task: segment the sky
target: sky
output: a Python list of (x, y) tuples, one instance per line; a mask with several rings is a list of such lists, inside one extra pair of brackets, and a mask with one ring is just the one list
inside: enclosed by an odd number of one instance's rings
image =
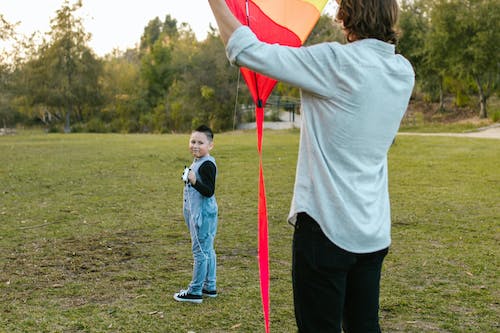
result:
[[(89, 46), (95, 51), (97, 55), (102, 56), (110, 52), (115, 48), (123, 50), (134, 46), (138, 43), (146, 25), (157, 16), (163, 21), (168, 13), (180, 23), (187, 22), (199, 40), (204, 40), (208, 32), (210, 22), (215, 27), (215, 21), (206, 0), (145, 0), (135, 1), (113, 0), (82, 0), (83, 7), (76, 12), (77, 16), (81, 17), (86, 31), (93, 35)], [(21, 22), (15, 30), (27, 36), (36, 31), (43, 33), (50, 31), (50, 20), (56, 16), (56, 11), (62, 7), (64, 0), (0, 0), (0, 12), (9, 23)], [(74, 4), (75, 0), (70, 0), (70, 4)]]
[[(145, 0), (135, 1), (113, 0), (82, 0), (83, 7), (75, 13), (82, 18), (85, 30), (93, 35), (89, 45), (99, 56), (103, 56), (116, 48), (123, 50), (133, 47), (138, 43), (146, 25), (157, 16), (163, 21), (168, 13), (180, 24), (184, 22), (188, 23), (199, 41), (204, 40), (209, 30), (209, 24), (216, 27), (215, 20), (209, 7), (207, 0)], [(50, 31), (50, 20), (56, 16), (56, 11), (62, 7), (64, 0), (0, 0), (0, 12), (9, 23), (21, 22), (15, 30), (27, 36), (36, 31), (43, 33)], [(73, 4), (76, 0), (70, 0), (69, 4)], [(331, 3), (326, 7), (332, 7)]]

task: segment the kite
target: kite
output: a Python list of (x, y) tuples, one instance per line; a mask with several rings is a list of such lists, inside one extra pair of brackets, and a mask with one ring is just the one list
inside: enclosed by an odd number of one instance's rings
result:
[[(320, 16), (328, 0), (225, 0), (231, 11), (241, 23), (248, 26), (256, 35), (259, 40), (270, 43), (298, 47), (304, 43)], [(258, 247), (260, 283), (266, 333), (269, 333), (269, 307), (270, 303), (269, 292), (269, 276), (268, 226), (266, 198), (262, 162), (262, 148), (264, 107), (277, 81), (242, 67), (241, 72), (250, 91), (256, 107), (257, 146), (259, 155), (259, 190), (258, 213)]]

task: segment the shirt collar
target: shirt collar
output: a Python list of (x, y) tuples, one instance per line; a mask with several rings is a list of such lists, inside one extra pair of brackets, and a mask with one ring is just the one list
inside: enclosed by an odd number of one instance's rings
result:
[(357, 44), (362, 45), (365, 47), (369, 47), (385, 53), (392, 54), (396, 53), (395, 52), (395, 45), (387, 43), (377, 39), (371, 38), (365, 38), (367, 39), (363, 39), (352, 42), (351, 44), (355, 45)]

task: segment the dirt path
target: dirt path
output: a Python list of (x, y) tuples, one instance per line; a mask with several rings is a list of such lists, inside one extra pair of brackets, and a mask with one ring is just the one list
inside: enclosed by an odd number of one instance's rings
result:
[[(463, 137), (479, 138), (496, 139), (500, 139), (500, 124), (497, 123), (483, 128), (480, 128), (474, 131), (462, 133), (425, 133), (403, 132), (399, 132), (398, 135), (430, 136), (440, 136)], [(282, 121), (278, 122), (264, 122), (264, 128), (278, 130), (294, 128), (300, 128), (300, 115), (295, 115), (295, 121), (291, 123), (291, 116), (286, 112), (282, 112), (280, 116)], [(248, 123), (239, 125), (239, 129), (255, 129), (255, 123)]]
[(464, 137), (480, 138), (493, 139), (500, 139), (500, 124), (495, 124), (490, 126), (478, 129), (477, 131), (462, 133), (419, 133), (401, 132), (397, 135), (405, 135), (428, 136), (441, 136)]

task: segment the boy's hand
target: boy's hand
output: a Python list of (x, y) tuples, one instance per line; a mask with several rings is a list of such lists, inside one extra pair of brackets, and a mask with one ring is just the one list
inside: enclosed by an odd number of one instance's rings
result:
[(188, 181), (192, 184), (190, 185), (194, 185), (196, 182), (196, 176), (194, 172), (190, 170), (188, 174)]

